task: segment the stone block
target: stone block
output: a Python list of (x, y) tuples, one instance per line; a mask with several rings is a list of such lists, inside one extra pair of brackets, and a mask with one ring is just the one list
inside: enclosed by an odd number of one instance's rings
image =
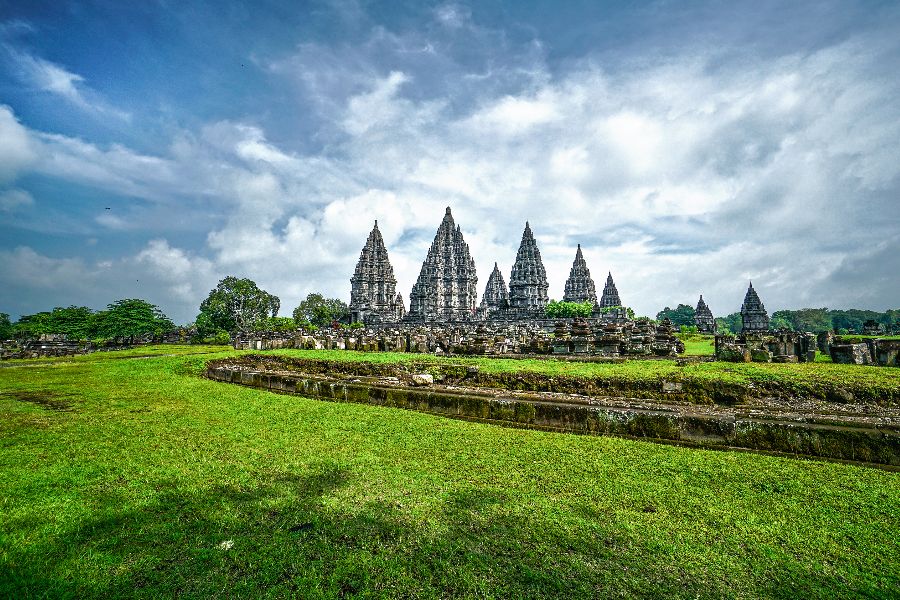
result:
[(864, 365), (872, 363), (868, 345), (863, 342), (858, 344), (831, 344), (830, 351), (831, 357), (833, 362), (839, 364), (853, 364)]

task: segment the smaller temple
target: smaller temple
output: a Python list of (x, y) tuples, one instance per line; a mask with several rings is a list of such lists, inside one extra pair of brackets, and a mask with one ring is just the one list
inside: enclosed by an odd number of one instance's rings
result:
[(763, 304), (750, 282), (747, 292), (740, 311), (742, 319), (742, 333), (753, 332), (767, 332), (769, 329), (769, 317)]
[(494, 268), (488, 280), (480, 305), (480, 310), (488, 317), (498, 311), (503, 311), (509, 308), (509, 295), (506, 284), (496, 262)]
[(590, 301), (593, 305), (597, 305), (597, 298), (595, 286), (583, 256), (580, 244), (578, 244), (575, 258), (571, 268), (569, 277), (565, 284), (563, 302), (580, 302)]
[(600, 309), (619, 306), (623, 306), (616, 287), (610, 272), (606, 281), (599, 304)]
[(512, 269), (509, 287), (509, 297), (510, 307), (517, 310), (523, 316), (529, 314), (542, 316), (549, 300), (548, 295), (548, 284), (545, 270), (540, 253), (528, 222), (526, 222), (516, 259)]
[(696, 309), (694, 320), (698, 330), (701, 333), (714, 334), (718, 328), (714, 317), (711, 311), (705, 302), (701, 293)]
[(405, 311), (401, 297), (396, 292), (396, 279), (376, 220), (374, 225), (362, 250), (351, 283), (351, 300), (350, 304), (351, 320), (355, 322), (373, 323), (382, 322), (395, 322), (404, 316)]

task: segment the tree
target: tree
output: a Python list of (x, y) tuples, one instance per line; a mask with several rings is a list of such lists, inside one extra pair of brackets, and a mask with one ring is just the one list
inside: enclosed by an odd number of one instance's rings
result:
[(600, 309), (600, 313), (604, 314), (622, 309), (626, 310), (626, 315), (628, 319), (635, 320), (635, 313), (633, 309), (629, 307), (617, 306), (612, 306), (608, 307), (604, 307)]
[(717, 322), (719, 332), (724, 333), (729, 332), (736, 334), (742, 330), (742, 319), (739, 312), (735, 312), (723, 317), (716, 318), (716, 324)]
[(587, 317), (591, 316), (594, 306), (592, 302), (586, 301), (581, 303), (550, 300), (545, 309), (545, 313), (547, 317), (554, 318)]
[(326, 298), (317, 293), (310, 293), (293, 312), (294, 321), (299, 325), (305, 322), (320, 327), (327, 327), (335, 321), (341, 322), (349, 320), (350, 314), (348, 305), (339, 299), (333, 298)]
[(174, 323), (156, 306), (140, 299), (122, 299), (108, 305), (107, 310), (96, 314), (96, 335), (106, 339), (114, 339), (119, 338), (132, 340), (136, 337), (147, 335), (159, 335), (174, 328)]
[(6, 313), (0, 313), (0, 340), (5, 340), (13, 338), (13, 327), (8, 314)]
[(221, 280), (200, 305), (200, 314), (195, 321), (200, 335), (210, 335), (220, 331), (234, 332), (250, 330), (270, 316), (275, 317), (280, 307), (280, 298), (259, 288), (256, 283), (249, 279), (230, 276)]
[(691, 326), (695, 324), (695, 309), (688, 305), (680, 304), (674, 309), (666, 307), (655, 316), (658, 321), (667, 318), (677, 327), (684, 326)]

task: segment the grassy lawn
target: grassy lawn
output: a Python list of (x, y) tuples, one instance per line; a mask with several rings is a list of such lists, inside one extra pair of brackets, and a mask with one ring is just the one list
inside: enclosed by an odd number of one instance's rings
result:
[[(732, 452), (697, 450), (624, 440), (509, 429), (372, 406), (321, 402), (206, 381), (197, 376), (207, 358), (237, 354), (214, 349), (165, 347), (153, 353), (172, 356), (120, 359), (114, 353), (0, 369), (0, 597), (338, 597), (558, 596), (575, 597), (759, 598), (897, 597), (900, 581), (900, 474), (870, 468)], [(606, 369), (659, 371), (685, 369), (668, 362), (613, 365), (475, 359), (482, 368), (607, 373)], [(827, 365), (747, 365), (728, 375), (810, 377), (797, 367), (838, 368)], [(429, 357), (319, 353), (344, 360), (438, 360)]]
[(674, 360), (632, 360), (615, 363), (570, 362), (540, 359), (501, 359), (481, 357), (460, 357), (446, 358), (423, 354), (395, 353), (372, 353), (341, 351), (275, 350), (266, 354), (305, 358), (383, 363), (412, 362), (424, 365), (449, 361), (460, 364), (475, 365), (485, 372), (498, 373), (536, 373), (552, 376), (564, 376), (618, 380), (657, 385), (661, 380), (686, 382), (701, 387), (709, 388), (725, 384), (742, 386), (750, 390), (771, 387), (814, 398), (825, 398), (836, 389), (849, 391), (860, 401), (896, 406), (900, 404), (900, 369), (884, 367), (817, 363), (801, 363), (791, 364), (707, 362), (678, 366)]
[(715, 354), (714, 336), (710, 335), (694, 334), (677, 334), (677, 337), (685, 344), (685, 350), (684, 354), (687, 356), (711, 356)]

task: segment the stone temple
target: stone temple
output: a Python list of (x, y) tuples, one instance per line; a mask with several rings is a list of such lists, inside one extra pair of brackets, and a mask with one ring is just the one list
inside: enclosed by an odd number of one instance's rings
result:
[(476, 289), (477, 281), (475, 265), (460, 229), (456, 224), (448, 207), (410, 294), (410, 308), (406, 317), (407, 321), (426, 323), (443, 322), (456, 322), (473, 320), (476, 312), (477, 293)]
[(623, 306), (616, 287), (610, 272), (608, 275), (599, 304), (600, 309), (605, 308)]
[(396, 281), (386, 248), (376, 220), (373, 228), (361, 252), (351, 283), (351, 299), (350, 306), (351, 318), (353, 322), (375, 323), (383, 321), (392, 322), (401, 319), (405, 313), (402, 295), (396, 292)]
[(494, 268), (488, 280), (485, 290), (479, 309), (483, 312), (485, 316), (489, 317), (501, 311), (506, 311), (509, 307), (509, 295), (506, 284), (496, 262)]
[(543, 316), (544, 311), (548, 303), (548, 284), (545, 270), (540, 253), (528, 222), (525, 227), (510, 278), (510, 288), (509, 299), (510, 307), (522, 316), (529, 315)]
[(742, 332), (765, 332), (769, 330), (769, 318), (765, 308), (759, 297), (750, 282), (747, 292), (740, 311), (742, 319)]
[(711, 334), (716, 332), (717, 326), (713, 314), (705, 302), (701, 293), (695, 312), (695, 316), (694, 320), (699, 332)]
[(568, 302), (583, 302), (590, 301), (593, 305), (597, 305), (597, 298), (595, 286), (583, 256), (580, 244), (578, 244), (575, 259), (571, 268), (569, 276), (565, 284), (563, 301)]

